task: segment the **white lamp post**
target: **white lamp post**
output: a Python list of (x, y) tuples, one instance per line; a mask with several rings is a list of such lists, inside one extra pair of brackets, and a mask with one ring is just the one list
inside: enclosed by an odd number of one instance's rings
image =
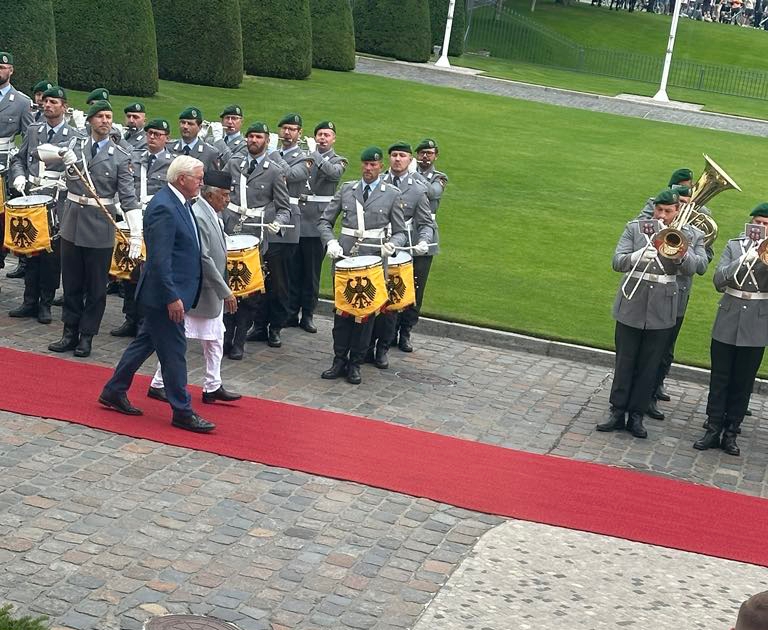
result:
[(675, 0), (675, 6), (673, 12), (672, 20), (661, 80), (660, 87), (653, 99), (657, 101), (670, 102), (666, 91), (672, 58), (673, 51), (680, 10), (681, 0)]
[(436, 66), (441, 67), (450, 67), (450, 63), (448, 59), (448, 52), (455, 6), (455, 0), (449, 0), (448, 12), (444, 37), (443, 44), (441, 51), (441, 55), (435, 63)]

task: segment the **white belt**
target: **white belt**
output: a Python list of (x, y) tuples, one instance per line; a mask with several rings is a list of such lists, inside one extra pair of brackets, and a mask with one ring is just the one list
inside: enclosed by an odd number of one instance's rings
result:
[(28, 176), (28, 181), (36, 186), (52, 186), (56, 184), (61, 178), (64, 172), (47, 172), (45, 177), (39, 177), (32, 175)]
[(436, 214), (434, 213), (432, 213), (431, 216), (432, 221), (435, 222), (436, 220)]
[(341, 234), (358, 238), (373, 239), (386, 237), (386, 230), (383, 228), (371, 229), (362, 231), (349, 228), (341, 227)]
[(81, 205), (94, 206), (99, 207), (99, 202), (104, 205), (109, 205), (115, 203), (115, 198), (99, 198), (98, 201), (92, 197), (80, 196), (70, 192), (67, 195), (67, 199)]
[(7, 137), (5, 138), (0, 138), (0, 150), (8, 151), (14, 144), (13, 140), (15, 139), (12, 137)]
[(312, 202), (327, 203), (333, 200), (333, 196), (309, 195), (303, 195), (300, 199), (303, 201)]
[(677, 275), (661, 275), (645, 273), (635, 271), (630, 274), (630, 278), (631, 277), (644, 280), (650, 282), (663, 284), (674, 283), (677, 279)]
[(289, 197), (289, 203), (292, 205), (298, 205), (300, 198), (298, 197)]
[(734, 289), (728, 286), (725, 290), (727, 294), (737, 298), (749, 300), (761, 300), (768, 299), (768, 292), (751, 292)]
[[(229, 203), (227, 207), (232, 211), (242, 215), (245, 214), (246, 216), (257, 217), (264, 217), (264, 207), (256, 208), (243, 208), (233, 203)], [(245, 212), (242, 211), (245, 210)]]

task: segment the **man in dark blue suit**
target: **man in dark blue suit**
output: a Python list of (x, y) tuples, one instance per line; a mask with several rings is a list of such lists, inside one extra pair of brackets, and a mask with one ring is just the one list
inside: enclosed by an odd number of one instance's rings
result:
[(161, 364), (166, 396), (173, 410), (172, 425), (193, 432), (208, 433), (216, 427), (193, 412), (187, 387), (186, 342), (184, 323), (184, 313), (196, 305), (202, 285), (202, 268), (199, 237), (190, 201), (199, 194), (203, 180), (203, 163), (189, 156), (178, 156), (169, 166), (167, 174), (168, 184), (155, 194), (146, 209), (143, 223), (147, 257), (136, 290), (136, 300), (145, 318), (137, 336), (125, 351), (112, 377), (106, 384), (99, 398), (100, 403), (119, 412), (131, 415), (142, 415), (141, 410), (133, 406), (127, 398), (127, 392), (139, 367), (156, 351)]

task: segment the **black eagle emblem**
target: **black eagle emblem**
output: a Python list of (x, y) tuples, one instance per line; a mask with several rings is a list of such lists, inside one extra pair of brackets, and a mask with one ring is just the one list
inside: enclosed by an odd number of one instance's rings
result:
[(38, 231), (31, 220), (25, 217), (14, 217), (10, 219), (10, 231), (11, 239), (14, 245), (19, 248), (28, 248), (34, 243), (38, 235)]
[(233, 292), (237, 291), (238, 292), (244, 290), (250, 283), (252, 275), (247, 265), (242, 261), (232, 261), (227, 264), (228, 281), (229, 285)]
[(376, 295), (376, 288), (367, 277), (356, 276), (347, 280), (343, 293), (346, 300), (349, 304), (358, 309), (364, 308), (370, 305), (373, 301)]
[(390, 303), (398, 303), (402, 300), (406, 290), (406, 286), (400, 275), (392, 275), (387, 282), (387, 286)]
[(125, 274), (131, 274), (137, 266), (137, 261), (135, 261), (129, 257), (129, 244), (120, 241), (116, 245), (114, 256), (115, 265), (118, 270)]

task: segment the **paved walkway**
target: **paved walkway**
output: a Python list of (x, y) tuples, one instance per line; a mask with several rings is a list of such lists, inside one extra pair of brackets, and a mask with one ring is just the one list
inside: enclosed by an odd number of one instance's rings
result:
[[(486, 607), (485, 597), (502, 597), (515, 604), (508, 614), (546, 628), (551, 616), (573, 619), (572, 627), (586, 627), (584, 606), (572, 604), (582, 596), (596, 615), (623, 606), (620, 618), (647, 619), (648, 597), (630, 597), (626, 580), (635, 575), (637, 554), (654, 553), (649, 546), (609, 542), (611, 571), (626, 578), (574, 593), (571, 581), (551, 575), (558, 563), (585, 562), (593, 558), (593, 545), (573, 542), (570, 531), (548, 528), (537, 549), (514, 541), (515, 522), (364, 486), (110, 434), (60, 422), (0, 412), (0, 601), (11, 601), (25, 611), (51, 615), (57, 628), (84, 630), (138, 630), (146, 618), (165, 612), (208, 614), (234, 622), (243, 630), (443, 627), (442, 622), (416, 622), (423, 614), (451, 616), (455, 598), (432, 600), (446, 586), (471, 598), (461, 604), (463, 610)], [(768, 497), (768, 425), (762, 420), (767, 398), (756, 394), (753, 405), (756, 415), (745, 423), (741, 459), (690, 448), (701, 427), (705, 387), (687, 382), (670, 382), (674, 401), (664, 406), (673, 419), (649, 424), (649, 440), (594, 432), (594, 424), (605, 416), (610, 376), (608, 368), (437, 337), (416, 336), (417, 352), (407, 356), (395, 350), (387, 372), (364, 366), (362, 387), (320, 380), (319, 374), (331, 360), (330, 320), (321, 317), (318, 335), (287, 329), (281, 350), (250, 343), (243, 362), (224, 361), (225, 384), (246, 394), (371, 417), (398, 424), (507, 447), (617, 465)], [(676, 581), (691, 606), (729, 620), (757, 581), (730, 579), (743, 565), (712, 575), (713, 587), (698, 592), (690, 564), (671, 563), (667, 587)], [(60, 336), (60, 326), (8, 318), (5, 313), (21, 299), (22, 283), (1, 277), (0, 345), (44, 353), (48, 343)], [(508, 589), (491, 570), (499, 561), (525, 563), (524, 552), (549, 577), (525, 577)], [(485, 595), (448, 579), (461, 566), (477, 568), (478, 560), (490, 572)], [(128, 342), (103, 335), (97, 336), (91, 362), (112, 366)], [(478, 548), (471, 564), (462, 565), (479, 541), (504, 522), (497, 535), (510, 542), (502, 558)], [(120, 323), (119, 301), (110, 296), (103, 330)], [(193, 345), (190, 350), (191, 381), (200, 381), (202, 353)], [(678, 628), (674, 612), (654, 617), (654, 629)], [(573, 603), (555, 612), (548, 604), (549, 593)], [(474, 627), (506, 628), (487, 621)], [(561, 550), (570, 549), (573, 559), (562, 559)]]
[(561, 106), (684, 125), (764, 137), (768, 137), (768, 121), (697, 111), (682, 107), (678, 108), (665, 105), (554, 88), (471, 74), (460, 68), (454, 70), (437, 68), (432, 64), (418, 64), (358, 56), (355, 72), (482, 93), (491, 94)]

